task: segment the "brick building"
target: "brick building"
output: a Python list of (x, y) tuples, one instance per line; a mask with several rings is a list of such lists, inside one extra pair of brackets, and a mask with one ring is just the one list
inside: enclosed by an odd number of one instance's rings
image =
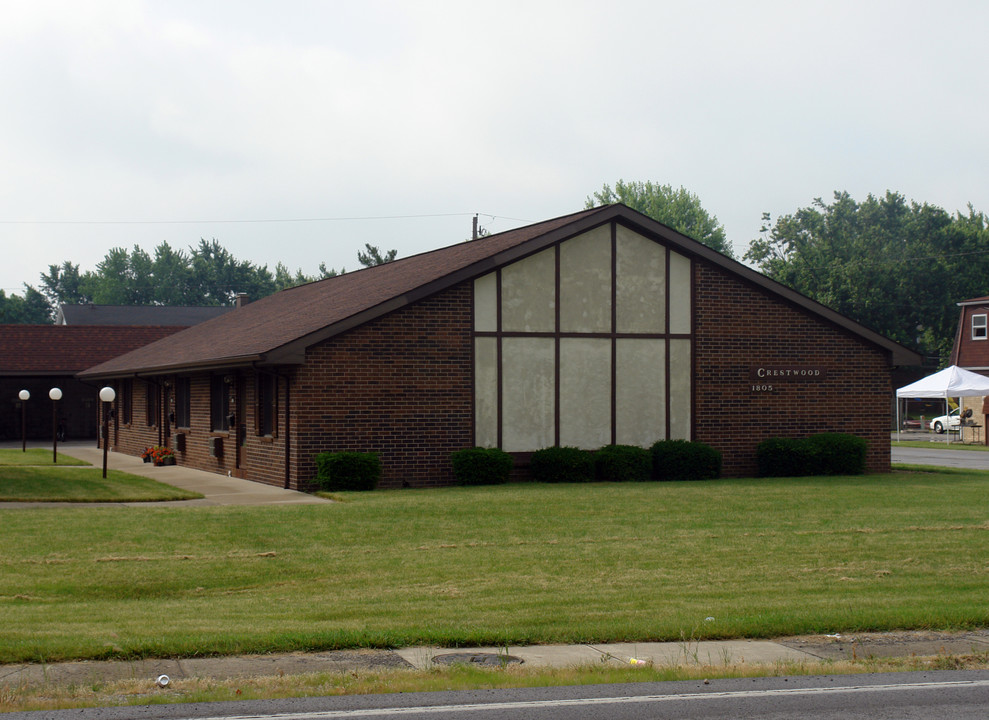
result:
[(22, 426), (19, 392), (26, 389), (31, 395), (23, 416), (28, 440), (51, 439), (53, 410), (48, 391), (57, 386), (63, 393), (55, 411), (68, 440), (95, 439), (97, 435), (97, 416), (96, 409), (98, 386), (74, 377), (78, 372), (106, 360), (179, 331), (181, 326), (0, 325), (0, 396), (7, 401), (7, 412), (0, 413), (0, 440), (8, 441), (21, 438)]
[(753, 474), (757, 442), (771, 436), (802, 436), (821, 431), (851, 431), (869, 440), (868, 468), (879, 472), (889, 468), (890, 371), (893, 366), (919, 364), (920, 356), (742, 265), (626, 207), (613, 204), (286, 290), (82, 372), (80, 378), (114, 384), (119, 396), (110, 441), (118, 451), (137, 455), (150, 443), (174, 446), (180, 463), (289, 487), (306, 487), (315, 474), (314, 454), (329, 450), (376, 451), (382, 459), (384, 487), (451, 483), (450, 452), (475, 445), (501, 447), (523, 462), (529, 452), (556, 444), (595, 448), (614, 442), (647, 446), (664, 437), (701, 440), (723, 450), (726, 475)]
[[(977, 297), (957, 303), (960, 308), (959, 322), (949, 364), (989, 377), (989, 312), (989, 297)], [(962, 413), (970, 408), (978, 419), (983, 419), (984, 397), (968, 397), (959, 399)], [(989, 444), (989, 434), (985, 438)]]

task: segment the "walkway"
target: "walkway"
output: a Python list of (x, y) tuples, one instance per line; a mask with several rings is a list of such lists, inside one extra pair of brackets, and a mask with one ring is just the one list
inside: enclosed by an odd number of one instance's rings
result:
[[(303, 504), (321, 504), (333, 502), (316, 496), (251, 481), (193, 469), (177, 465), (158, 467), (139, 458), (110, 451), (108, 455), (108, 468), (150, 478), (169, 485), (202, 494), (204, 498), (184, 501), (125, 503), (113, 503), (113, 505), (150, 506), (161, 505), (202, 506), (235, 505)], [(58, 452), (91, 463), (94, 467), (102, 468), (103, 457), (102, 450), (95, 447), (95, 443), (67, 442), (58, 446)], [(66, 503), (4, 503), (0, 506), (5, 508), (30, 505), (54, 507)], [(36, 443), (29, 443), (29, 447), (52, 447)], [(14, 447), (14, 444), (6, 443), (2, 447)]]

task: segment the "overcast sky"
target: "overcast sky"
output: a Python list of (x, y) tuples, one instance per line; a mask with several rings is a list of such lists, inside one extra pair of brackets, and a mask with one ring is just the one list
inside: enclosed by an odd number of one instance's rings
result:
[(356, 252), (367, 242), (406, 256), (468, 238), (473, 212), (492, 233), (580, 210), (588, 194), (621, 178), (685, 186), (720, 220), (739, 255), (759, 232), (762, 211), (783, 215), (843, 189), (859, 199), (891, 189), (950, 210), (989, 210), (989, 62), (986, 58), (989, 4), (983, 1), (707, 2), (536, 0), (517, 2), (174, 0), (0, 0), (0, 236), (5, 257), (0, 266), (0, 287), (19, 294), (52, 264), (67, 260), (92, 270), (110, 248), (139, 245), (149, 252), (162, 241), (183, 249), (213, 237), (240, 259), (314, 273), (319, 264), (357, 269)]

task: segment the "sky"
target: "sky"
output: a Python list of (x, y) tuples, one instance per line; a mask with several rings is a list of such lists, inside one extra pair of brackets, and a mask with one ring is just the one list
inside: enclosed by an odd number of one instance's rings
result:
[(722, 223), (739, 256), (759, 234), (764, 211), (777, 218), (845, 189), (857, 200), (891, 190), (950, 211), (989, 210), (989, 63), (985, 56), (989, 4), (982, 0), (817, 2), (506, 0), (491, 2), (280, 0), (0, 0), (0, 265), (0, 289), (19, 294), (52, 265), (68, 261), (92, 271), (111, 247), (153, 249), (163, 241), (180, 250), (214, 238), (239, 259), (314, 275), (319, 265), (357, 270), (356, 252), (366, 243), (407, 256), (469, 239), (474, 213), (485, 230), (497, 232), (581, 210), (590, 194), (620, 179), (684, 186)]

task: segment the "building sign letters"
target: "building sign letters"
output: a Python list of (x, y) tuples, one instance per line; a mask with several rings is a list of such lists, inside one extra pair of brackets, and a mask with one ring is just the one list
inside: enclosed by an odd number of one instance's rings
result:
[(819, 382), (825, 380), (827, 376), (826, 368), (813, 366), (751, 366), (750, 371), (751, 388), (753, 392), (765, 392), (773, 390), (775, 384), (798, 382)]

